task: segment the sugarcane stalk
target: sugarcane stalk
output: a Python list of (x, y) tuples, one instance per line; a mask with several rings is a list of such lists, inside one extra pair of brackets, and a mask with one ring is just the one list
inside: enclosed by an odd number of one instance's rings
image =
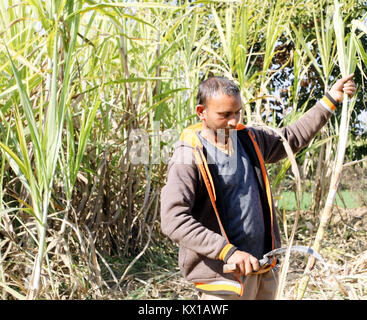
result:
[[(333, 206), (336, 196), (342, 172), (344, 160), (345, 152), (347, 146), (348, 130), (348, 109), (348, 98), (346, 94), (344, 94), (343, 105), (343, 112), (341, 121), (340, 130), (339, 141), (337, 151), (336, 160), (332, 176), (329, 190), (326, 202), (320, 218), (320, 222), (315, 238), (314, 243), (312, 247), (315, 251), (319, 252), (321, 248), (322, 241), (324, 237), (326, 229), (332, 214), (332, 210)], [(297, 298), (301, 300), (306, 290), (309, 279), (309, 274), (316, 260), (311, 257), (308, 261), (307, 265), (304, 272), (305, 275), (302, 279), (298, 288), (298, 294)]]
[[(320, 222), (312, 248), (318, 252), (320, 251), (323, 238), (328, 224), (332, 214), (332, 210), (340, 180), (344, 162), (345, 152), (347, 146), (348, 140), (349, 114), (348, 109), (353, 107), (355, 100), (355, 98), (349, 107), (349, 100), (348, 95), (344, 93), (343, 98), (341, 121), (339, 128), (339, 136), (336, 157), (326, 202), (320, 218)], [(344, 77), (353, 72), (355, 65), (355, 51), (353, 39), (350, 39), (348, 49), (347, 51), (344, 42), (344, 25), (341, 18), (339, 10), (339, 4), (337, 0), (335, 0), (335, 10), (333, 22), (337, 41), (338, 59), (340, 69), (343, 77)], [(315, 262), (315, 259), (309, 258), (304, 273), (297, 290), (297, 299), (302, 299), (306, 290), (310, 276), (309, 274)], [(352, 37), (353, 33), (349, 36)]]

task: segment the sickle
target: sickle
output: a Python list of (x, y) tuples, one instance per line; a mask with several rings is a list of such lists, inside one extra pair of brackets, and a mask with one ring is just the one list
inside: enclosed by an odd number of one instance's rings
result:
[[(324, 264), (326, 264), (326, 263), (320, 254), (311, 248), (310, 247), (302, 246), (292, 246), (291, 248), (290, 246), (290, 251), (300, 252), (305, 254), (309, 254), (311, 255)], [(261, 266), (263, 266), (269, 263), (270, 258), (284, 254), (288, 249), (287, 247), (282, 247), (284, 248), (278, 248), (271, 251), (267, 253), (263, 256), (263, 259), (259, 260), (260, 267)]]
[[(288, 249), (291, 251), (299, 252), (312, 255), (314, 258), (318, 260), (325, 265), (326, 265), (326, 263), (320, 254), (311, 248), (310, 247), (302, 246), (298, 245), (300, 246), (284, 247), (275, 249), (265, 254), (261, 260), (259, 260), (259, 263), (260, 267), (266, 266), (266, 265), (270, 264), (270, 259), (271, 257), (275, 257), (284, 254)], [(234, 272), (237, 268), (236, 264), (225, 264), (223, 268), (223, 272), (226, 273)]]

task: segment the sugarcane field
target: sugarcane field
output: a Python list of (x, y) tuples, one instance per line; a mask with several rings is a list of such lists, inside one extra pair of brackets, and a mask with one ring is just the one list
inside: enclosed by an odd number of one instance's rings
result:
[[(367, 0), (361, 0), (147, 0), (0, 0), (0, 300), (218, 300), (244, 299), (250, 296), (250, 279), (263, 279), (269, 274), (274, 282), (270, 298), (254, 291), (255, 300), (367, 300)], [(235, 168), (232, 173), (221, 173), (222, 161)]]

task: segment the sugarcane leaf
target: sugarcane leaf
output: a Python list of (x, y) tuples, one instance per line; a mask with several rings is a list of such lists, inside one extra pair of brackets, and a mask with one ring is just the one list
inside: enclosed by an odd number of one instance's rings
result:
[(6, 284), (7, 283), (0, 282), (0, 286), (3, 288), (10, 294), (15, 298), (19, 300), (25, 300), (26, 298), (27, 297), (23, 295)]
[(45, 163), (39, 136), (35, 119), (31, 103), (26, 90), (23, 84), (19, 74), (16, 68), (8, 50), (7, 49), (7, 54), (9, 59), (11, 63), (12, 70), (15, 77), (18, 89), (26, 118), (34, 147), (34, 150), (36, 155), (36, 159), (37, 169), (42, 172), (45, 172)]
[(10, 157), (14, 160), (21, 172), (25, 175), (27, 174), (27, 169), (23, 162), (20, 159), (9, 147), (1, 142), (0, 141), (0, 146), (4, 151), (8, 153)]
[(366, 35), (367, 33), (367, 28), (366, 23), (365, 25), (362, 21), (354, 19), (353, 21), (352, 19), (352, 25), (353, 25), (357, 28), (364, 32)]

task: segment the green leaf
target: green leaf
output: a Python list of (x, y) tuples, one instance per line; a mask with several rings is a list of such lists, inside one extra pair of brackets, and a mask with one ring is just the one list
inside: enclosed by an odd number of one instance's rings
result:
[(18, 72), (9, 53), (7, 49), (7, 54), (9, 59), (11, 63), (12, 70), (15, 77), (24, 111), (33, 143), (37, 166), (37, 170), (44, 173), (45, 171), (45, 163), (42, 150), (39, 136), (36, 123), (34, 116), (33, 111), (29, 97)]

